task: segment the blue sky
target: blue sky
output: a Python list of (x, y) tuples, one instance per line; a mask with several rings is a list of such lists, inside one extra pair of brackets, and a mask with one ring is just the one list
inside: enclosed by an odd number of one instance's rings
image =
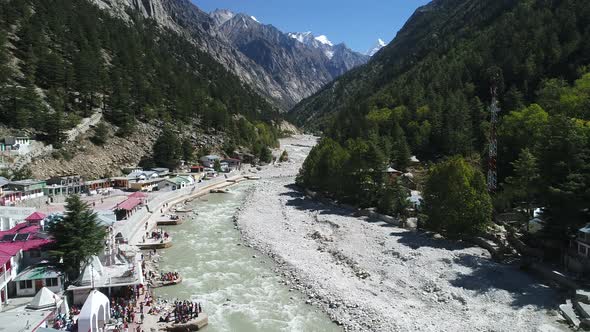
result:
[(219, 8), (245, 13), (256, 17), (261, 23), (274, 25), (285, 32), (300, 32), (311, 31), (316, 35), (326, 35), (334, 43), (345, 42), (348, 46), (357, 51), (364, 52), (374, 45), (379, 37), (387, 43), (391, 41), (416, 8), (429, 2), (429, 0), (190, 0), (204, 11), (209, 12)]

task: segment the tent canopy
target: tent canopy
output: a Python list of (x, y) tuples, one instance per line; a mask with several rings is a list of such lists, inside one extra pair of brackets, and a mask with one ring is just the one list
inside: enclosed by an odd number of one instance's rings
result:
[(45, 219), (46, 217), (46, 215), (42, 213), (38, 212), (35, 212), (29, 216), (24, 220), (27, 221), (41, 221)]
[(28, 309), (32, 309), (36, 310), (48, 308), (57, 306), (61, 299), (60, 297), (44, 286), (35, 296), (31, 302), (27, 306)]
[(110, 318), (110, 305), (108, 297), (96, 290), (92, 290), (81, 309), (78, 321), (78, 331), (86, 331), (97, 332), (106, 325)]

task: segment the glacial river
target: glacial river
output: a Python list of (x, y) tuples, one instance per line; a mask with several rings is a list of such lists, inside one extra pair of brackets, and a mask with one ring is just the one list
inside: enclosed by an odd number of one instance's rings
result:
[(205, 312), (209, 313), (209, 325), (204, 330), (209, 332), (218, 331), (237, 331), (241, 332), (268, 331), (341, 331), (339, 327), (330, 320), (328, 316), (315, 307), (305, 304), (305, 297), (294, 291), (290, 293), (287, 286), (280, 284), (281, 279), (273, 273), (273, 263), (250, 248), (244, 246), (232, 221), (232, 216), (245, 198), (247, 187), (254, 184), (248, 183), (230, 187), (230, 194), (214, 194), (205, 196), (190, 203), (197, 214), (181, 225), (167, 228), (173, 237), (174, 243), (172, 247), (161, 252), (162, 257), (160, 265), (162, 271), (178, 271), (183, 277), (183, 284), (157, 289), (156, 295), (167, 298), (192, 299), (201, 301)]

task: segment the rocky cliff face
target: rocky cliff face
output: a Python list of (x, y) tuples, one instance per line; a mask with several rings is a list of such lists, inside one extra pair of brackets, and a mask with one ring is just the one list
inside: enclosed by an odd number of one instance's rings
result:
[(210, 14), (219, 34), (226, 37), (232, 45), (244, 55), (255, 62), (266, 71), (268, 75), (281, 84), (292, 99), (297, 101), (313, 94), (326, 84), (353, 68), (366, 63), (369, 57), (353, 51), (343, 44), (334, 45), (324, 36), (315, 37), (312, 33), (294, 34), (286, 34), (271, 25), (262, 24), (253, 17), (243, 14), (235, 14), (227, 10), (217, 10)]
[(163, 27), (184, 35), (191, 39), (202, 49), (210, 54), (218, 61), (241, 78), (244, 82), (252, 86), (282, 109), (287, 110), (304, 98), (310, 96), (327, 83), (351, 69), (367, 61), (368, 57), (354, 52), (342, 45), (338, 45), (327, 51), (324, 46), (313, 47), (296, 41), (272, 26), (260, 24), (252, 17), (223, 10), (218, 10), (210, 15), (200, 10), (188, 0), (90, 0), (102, 8), (124, 19), (130, 19), (129, 10), (135, 11), (147, 18), (151, 18)]
[(95, 4), (121, 18), (130, 20), (130, 10), (135, 11), (147, 18), (153, 19), (164, 28), (170, 29), (189, 38), (203, 50), (210, 54), (219, 62), (242, 79), (246, 83), (255, 88), (282, 109), (287, 110), (297, 102), (300, 98), (289, 93), (284, 84), (278, 82), (253, 61), (234, 48), (225, 37), (219, 34), (213, 27), (215, 23), (209, 15), (199, 9), (188, 0), (90, 0)]
[(217, 31), (228, 39), (231, 44), (242, 54), (256, 63), (271, 77), (282, 85), (292, 100), (299, 100), (312, 94), (334, 78), (326, 65), (328, 60), (321, 50), (309, 47), (294, 40), (271, 25), (262, 25), (249, 16), (241, 14), (237, 14), (217, 27)]

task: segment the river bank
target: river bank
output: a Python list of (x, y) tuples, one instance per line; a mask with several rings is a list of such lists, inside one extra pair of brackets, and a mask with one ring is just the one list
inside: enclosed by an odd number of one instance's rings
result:
[(235, 217), (235, 221), (247, 243), (272, 258), (277, 264), (277, 270), (287, 287), (305, 292), (308, 304), (318, 306), (348, 331), (568, 331), (567, 326), (558, 322), (560, 317), (556, 310), (559, 303), (559, 294), (515, 267), (498, 264), (491, 260), (487, 251), (476, 247), (465, 247), (450, 241), (438, 240), (384, 223), (352, 216), (351, 211), (319, 203), (308, 199), (293, 186), (296, 174), (305, 157), (315, 142), (314, 137), (299, 137), (281, 140), (291, 159), (289, 163), (265, 167), (260, 173), (262, 179), (251, 190)]
[(154, 289), (154, 295), (163, 300), (187, 299), (201, 303), (209, 318), (209, 325), (203, 330), (212, 332), (225, 331), (255, 332), (260, 331), (342, 331), (320, 310), (305, 304), (306, 298), (298, 292), (291, 291), (282, 282), (282, 278), (272, 270), (277, 266), (270, 260), (244, 244), (231, 220), (251, 189), (257, 185), (254, 181), (232, 186), (227, 193), (216, 193), (204, 196), (189, 203), (188, 207), (193, 208), (195, 213), (187, 216), (186, 222), (177, 226), (164, 227), (174, 238), (174, 246), (158, 252), (157, 268), (164, 272), (171, 271), (178, 272), (183, 278), (182, 284)]

